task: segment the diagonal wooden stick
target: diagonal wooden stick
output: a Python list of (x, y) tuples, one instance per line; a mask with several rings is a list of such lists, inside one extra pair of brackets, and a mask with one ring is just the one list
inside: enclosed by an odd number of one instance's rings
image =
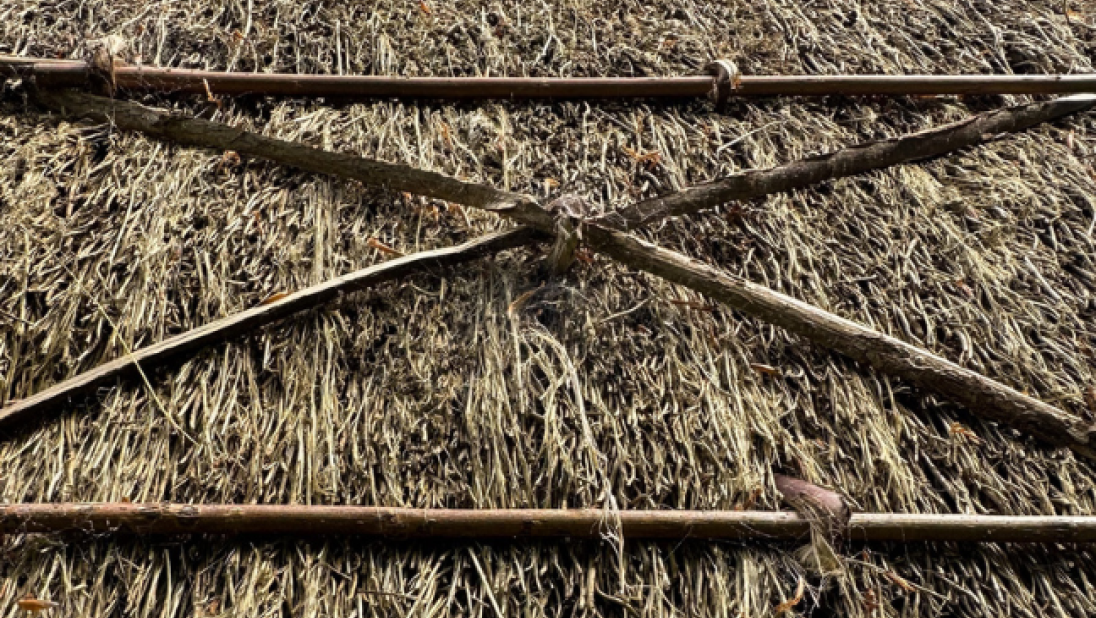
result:
[(172, 114), (134, 103), (72, 91), (36, 90), (35, 97), (39, 102), (63, 114), (108, 123), (125, 130), (132, 130), (180, 144), (250, 155), (308, 171), (359, 181), (365, 185), (440, 199), (491, 211), (505, 211), (516, 220), (528, 222), (534, 227), (550, 235), (554, 229), (555, 219), (528, 196), (500, 190), (486, 185), (465, 182), (434, 172), (424, 171), (405, 165), (388, 163), (321, 149), (290, 141), (267, 137), (221, 123)]
[(1005, 424), (1021, 432), (1058, 446), (1068, 447), (1081, 456), (1096, 461), (1096, 425), (1089, 425), (1059, 409), (917, 347), (783, 294), (623, 233), (595, 228), (586, 231), (588, 244), (616, 260), (692, 289), (745, 313), (803, 336), (811, 341), (858, 361), (865, 362), (881, 373), (898, 376), (961, 404), (976, 416)]
[[(788, 329), (837, 352), (867, 363), (883, 373), (900, 376), (961, 404), (977, 416), (998, 421), (1054, 445), (1068, 447), (1082, 456), (1096, 461), (1096, 429), (1054, 407), (909, 344), (751, 282), (721, 272), (682, 255), (652, 245), (625, 233), (594, 225), (585, 226), (584, 237), (591, 247), (621, 262), (706, 294), (747, 314)], [(253, 147), (250, 154), (279, 162), (339, 176), (358, 178), (345, 172), (359, 169), (358, 157), (325, 152), (322, 159), (330, 163), (325, 169), (310, 161), (297, 162), (318, 150), (268, 137), (256, 142), (249, 133), (226, 127), (209, 127), (215, 123), (171, 116), (134, 103), (122, 102), (80, 93), (41, 92), (38, 99), (49, 106), (100, 120), (113, 120), (119, 128), (139, 130), (199, 146), (206, 135), (234, 135), (232, 143)], [(554, 216), (529, 197), (480, 188), (483, 206), (551, 236), (556, 229)], [(212, 147), (225, 148), (220, 138)], [(434, 186), (448, 186), (440, 181)]]
[(264, 136), (227, 125), (202, 119), (174, 115), (137, 104), (74, 92), (41, 90), (37, 92), (37, 99), (48, 106), (63, 113), (109, 123), (128, 130), (136, 130), (152, 136), (179, 144), (259, 156), (308, 171), (357, 180), (368, 186), (383, 188), (396, 192), (407, 192), (489, 210), (498, 204), (508, 204), (524, 197), (485, 185), (465, 182), (434, 172), (327, 151), (302, 144)]
[[(558, 510), (554, 509), (425, 509), (355, 506), (250, 505), (197, 505), (112, 503), (61, 503), (0, 505), (0, 534), (83, 532), (95, 534), (180, 535), (204, 534), (227, 535), (340, 536), (378, 537), (391, 540), (453, 538), (473, 539), (554, 538), (600, 539), (619, 520), (621, 534), (625, 539), (786, 541), (803, 540), (809, 533), (810, 521), (790, 512), (740, 511), (617, 511), (608, 519), (605, 511), (593, 509)], [(1063, 543), (1096, 542), (1096, 517), (1060, 516), (1013, 516), (865, 513), (852, 515), (846, 527), (853, 540), (910, 542), (925, 541)]]
[(939, 156), (959, 149), (986, 143), (1005, 133), (1022, 131), (1037, 125), (1096, 107), (1096, 95), (1078, 95), (989, 112), (948, 125), (891, 139), (860, 144), (849, 148), (767, 169), (748, 171), (696, 186), (668, 195), (639, 202), (616, 212), (607, 213), (593, 222), (598, 225), (622, 231), (632, 230), (653, 224), (670, 217), (688, 215), (732, 201), (743, 201), (803, 188), (829, 180), (847, 177), (900, 164)]
[(422, 252), (388, 261), (305, 289), (268, 304), (258, 306), (135, 351), (130, 355), (114, 360), (48, 388), (28, 398), (12, 402), (0, 411), (0, 432), (41, 418), (64, 407), (75, 397), (115, 383), (119, 379), (135, 377), (142, 370), (146, 372), (191, 356), (201, 349), (256, 330), (268, 324), (335, 300), (346, 294), (409, 275), (462, 263), (534, 242), (543, 235), (528, 227), (483, 236), (458, 246)]

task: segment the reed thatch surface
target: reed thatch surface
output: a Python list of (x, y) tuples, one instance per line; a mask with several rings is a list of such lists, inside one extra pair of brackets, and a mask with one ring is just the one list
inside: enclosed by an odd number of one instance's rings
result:
[[(780, 508), (771, 474), (783, 471), (842, 490), (859, 510), (939, 513), (1094, 514), (1096, 469), (1065, 452), (1051, 452), (774, 329), (597, 258), (508, 311), (515, 300), (540, 286), (535, 253), (519, 250), (500, 260), (386, 287), (203, 355), (145, 385), (104, 391), (58, 422), (0, 445), (0, 499), (7, 501), (147, 501), (348, 504), (433, 507)], [(15, 600), (27, 594), (58, 601), (67, 615), (508, 615), (762, 616), (793, 595), (802, 576), (810, 586), (795, 610), (844, 615), (1078, 616), (1096, 614), (1096, 553), (1079, 547), (909, 546), (849, 548), (844, 572), (823, 583), (786, 547), (647, 543), (466, 545), (201, 540), (174, 542), (9, 538), (1, 550), (0, 613), (16, 616)], [(132, 134), (50, 120), (9, 86), (0, 122), (0, 402), (20, 398), (108, 359), (288, 291), (387, 259), (366, 243), (371, 237), (404, 252), (446, 245), (504, 225), (492, 216), (215, 153), (177, 148)], [(343, 2), (215, 3), (175, 0), (71, 4), (8, 0), (0, 9), (0, 53), (79, 58), (85, 40), (115, 34), (129, 42), (126, 60), (193, 68), (422, 75), (661, 75), (697, 73), (711, 57), (732, 57), (746, 73), (1089, 72), (1096, 49), (1096, 11), (1084, 2), (774, 0), (628, 3), (377, 2), (370, 10)], [(1092, 114), (937, 161), (877, 173), (669, 224), (648, 234), (658, 242), (925, 347), (1080, 415), (1096, 415), (1084, 392), (1096, 385), (1096, 120)], [(148, 101), (321, 146), (426, 168), (543, 196), (572, 190), (608, 208), (741, 169), (764, 167), (863, 140), (931, 127), (1011, 100), (988, 99), (778, 100), (736, 104), (720, 115), (704, 103), (361, 104), (339, 107), (303, 101)]]

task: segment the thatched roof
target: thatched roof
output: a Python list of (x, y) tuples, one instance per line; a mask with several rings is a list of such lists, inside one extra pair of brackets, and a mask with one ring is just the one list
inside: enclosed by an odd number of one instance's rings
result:
[[(939, 513), (1096, 514), (1093, 466), (1015, 435), (778, 330), (598, 258), (509, 312), (512, 302), (541, 285), (534, 252), (516, 251), (501, 259), (369, 292), (205, 354), (140, 386), (114, 389), (82, 403), (60, 421), (0, 445), (0, 499), (7, 501), (136, 501), (356, 504), (429, 507), (780, 508), (772, 473), (787, 472), (843, 491), (858, 510)], [(787, 546), (638, 543), (387, 544), (363, 542), (63, 540), (19, 537), (2, 547), (0, 607), (28, 594), (59, 601), (72, 615), (573, 615), (762, 615), (793, 595), (801, 576), (812, 585), (798, 610), (818, 604), (837, 615), (1082, 615), (1096, 613), (1096, 554), (1078, 547), (912, 545), (852, 550), (842, 575), (823, 590)], [(133, 349), (304, 286), (386, 259), (367, 239), (408, 251), (447, 245), (505, 225), (492, 216), (252, 161), (233, 161), (106, 128), (56, 121), (9, 90), (0, 119), (0, 402), (22, 397)], [(373, 10), (292, 0), (278, 4), (194, 2), (90, 3), (74, 16), (64, 6), (9, 2), (0, 10), (0, 53), (79, 57), (83, 40), (116, 33), (130, 41), (126, 59), (177, 67), (419, 75), (660, 75), (696, 73), (711, 57), (733, 57), (746, 73), (1090, 72), (1096, 48), (1096, 12), (1079, 2), (776, 2), (595, 4), (385, 3)], [(1080, 415), (1096, 415), (1084, 393), (1096, 383), (1096, 118), (1091, 114), (932, 162), (901, 167), (669, 224), (648, 234), (657, 242), (919, 345)], [(304, 101), (149, 101), (328, 148), (427, 168), (542, 196), (575, 191), (607, 208), (742, 169), (768, 166), (864, 140), (926, 128), (1008, 101), (987, 99), (779, 100), (739, 103), (718, 114), (707, 103), (375, 103), (335, 107)]]

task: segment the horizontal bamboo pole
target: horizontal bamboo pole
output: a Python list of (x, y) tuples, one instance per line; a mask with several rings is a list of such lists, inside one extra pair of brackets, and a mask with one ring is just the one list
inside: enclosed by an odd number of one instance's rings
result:
[[(357, 536), (393, 539), (458, 538), (470, 539), (549, 538), (595, 539), (618, 530), (625, 539), (778, 541), (804, 539), (809, 533), (809, 521), (789, 512), (729, 511), (634, 511), (505, 509), (499, 510), (426, 509), (344, 506), (263, 505), (192, 505), (113, 503), (67, 503), (0, 505), (0, 534), (81, 532), (100, 534), (174, 535), (185, 534), (317, 536)], [(1063, 543), (1096, 542), (1096, 517), (1058, 516), (913, 515), (911, 514), (854, 514), (849, 522), (848, 537), (855, 540), (911, 542), (926, 541)]]
[[(714, 83), (714, 76), (534, 78), (528, 77), (407, 77), (225, 72), (123, 65), (114, 68), (115, 84), (119, 89), (236, 96), (248, 94), (348, 98), (539, 99), (697, 98), (710, 96)], [(1046, 75), (742, 75), (730, 96), (914, 95), (1053, 94), (1096, 92), (1096, 74)], [(35, 77), (41, 87), (87, 87), (90, 71), (84, 62), (0, 56), (0, 74)]]
[(346, 294), (410, 275), (466, 262), (534, 242), (541, 236), (529, 227), (486, 235), (457, 246), (422, 252), (394, 259), (303, 289), (272, 302), (254, 307), (169, 338), (104, 364), (47, 388), (27, 398), (10, 402), (0, 410), (0, 431), (9, 431), (23, 424), (43, 420), (44, 416), (62, 409), (77, 396), (91, 392), (100, 387), (113, 385), (118, 379), (133, 378), (141, 371), (153, 371), (169, 363), (188, 358), (201, 349), (253, 331), (279, 320), (335, 300)]

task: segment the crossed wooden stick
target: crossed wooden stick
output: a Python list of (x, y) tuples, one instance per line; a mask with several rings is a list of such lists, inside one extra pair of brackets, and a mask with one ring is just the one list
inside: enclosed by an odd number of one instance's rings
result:
[(660, 276), (873, 367), (877, 371), (898, 376), (966, 407), (974, 415), (1003, 424), (1055, 446), (1066, 447), (1083, 457), (1096, 462), (1096, 426), (932, 353), (780, 293), (637, 238), (628, 232), (677, 216), (685, 216), (732, 201), (752, 199), (912, 161), (934, 157), (987, 142), (1004, 133), (1021, 131), (1039, 124), (1096, 107), (1096, 96), (1080, 95), (994, 111), (931, 130), (858, 146), (764, 170), (748, 171), (597, 216), (589, 216), (585, 203), (577, 196), (562, 196), (546, 206), (529, 196), (451, 178), (441, 174), (319, 149), (260, 135), (215, 122), (167, 113), (138, 104), (74, 91), (36, 91), (37, 102), (67, 116), (94, 120), (184, 145), (240, 153), (318, 173), (356, 180), (366, 185), (412, 193), (487, 210), (523, 224), (515, 230), (483, 236), (459, 246), (414, 254), (346, 275), (178, 335), (78, 375), (0, 410), (0, 431), (42, 419), (63, 408), (77, 396), (193, 355), (199, 350), (358, 290), (428, 269), (465, 262), (519, 246), (555, 239), (552, 255), (556, 265), (565, 267), (578, 241), (626, 265)]

